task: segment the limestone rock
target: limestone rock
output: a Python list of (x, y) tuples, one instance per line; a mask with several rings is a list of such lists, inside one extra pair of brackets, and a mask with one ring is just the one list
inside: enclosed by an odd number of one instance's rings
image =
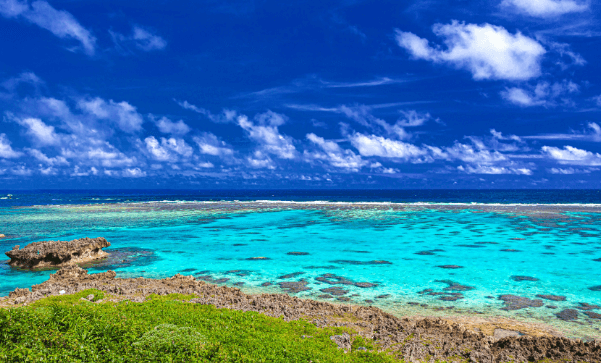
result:
[(35, 242), (28, 245), (21, 249), (17, 245), (12, 250), (4, 253), (11, 259), (9, 263), (12, 266), (31, 269), (38, 268), (45, 268), (60, 267), (76, 263), (84, 263), (103, 258), (109, 255), (101, 249), (111, 245), (105, 238), (99, 237), (97, 238), (85, 238), (69, 241), (51, 241)]

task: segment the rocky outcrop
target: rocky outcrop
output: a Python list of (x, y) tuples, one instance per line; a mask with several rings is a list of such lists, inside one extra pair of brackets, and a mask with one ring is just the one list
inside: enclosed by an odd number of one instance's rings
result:
[(196, 279), (192, 276), (177, 275), (162, 280), (142, 278), (118, 279), (114, 271), (89, 275), (87, 271), (74, 264), (63, 268), (51, 276), (48, 281), (32, 287), (32, 291), (17, 288), (8, 298), (1, 301), (2, 305), (28, 303), (50, 295), (72, 294), (87, 289), (94, 288), (112, 294), (103, 301), (119, 301), (144, 302), (149, 294), (167, 295), (172, 293), (193, 294), (197, 296), (187, 302), (244, 311), (252, 311), (289, 321), (304, 319), (319, 327), (343, 326), (351, 328), (358, 333), (351, 336), (335, 336), (331, 338), (341, 349), (350, 350), (352, 341), (358, 334), (375, 342), (379, 349), (386, 350), (407, 362), (461, 361), (489, 363), (510, 362), (536, 362), (544, 360), (551, 362), (601, 362), (601, 344), (597, 341), (586, 342), (561, 337), (521, 335), (510, 331), (498, 331), (494, 336), (467, 329), (464, 325), (437, 318), (399, 318), (374, 307), (331, 304), (282, 294), (247, 295), (236, 288), (214, 285)]
[(69, 241), (53, 241), (35, 242), (28, 245), (20, 250), (18, 245), (11, 250), (5, 253), (10, 259), (9, 265), (16, 267), (31, 269), (38, 268), (49, 268), (65, 266), (71, 264), (91, 262), (108, 256), (108, 253), (101, 249), (111, 245), (105, 238), (99, 237), (97, 238), (85, 238)]

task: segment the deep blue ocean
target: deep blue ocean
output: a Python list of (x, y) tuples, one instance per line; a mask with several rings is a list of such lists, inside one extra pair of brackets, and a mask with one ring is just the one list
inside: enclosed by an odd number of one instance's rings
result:
[[(105, 261), (87, 266), (91, 273), (113, 269), (122, 277), (168, 277), (180, 272), (210, 282), (239, 287), (248, 292), (285, 292), (283, 282), (298, 281), (304, 288), (296, 296), (342, 303), (374, 305), (398, 315), (414, 314), (429, 315), (476, 314), (480, 316), (498, 316), (551, 325), (570, 336), (590, 338), (600, 336), (601, 325), (591, 312), (601, 313), (601, 196), (601, 191), (593, 190), (225, 190), (201, 191), (129, 190), (93, 191), (0, 191), (0, 233), (7, 236), (0, 239), (0, 252), (6, 252), (14, 246), (42, 240), (68, 240), (84, 237), (105, 237), (113, 245), (105, 250), (111, 254)], [(52, 271), (27, 271), (10, 268), (4, 260), (0, 265), (0, 296), (18, 287), (27, 287), (45, 280)], [(576, 309), (580, 313), (575, 321), (563, 321), (555, 315), (563, 309)], [(524, 298), (524, 306), (506, 304), (507, 294)]]

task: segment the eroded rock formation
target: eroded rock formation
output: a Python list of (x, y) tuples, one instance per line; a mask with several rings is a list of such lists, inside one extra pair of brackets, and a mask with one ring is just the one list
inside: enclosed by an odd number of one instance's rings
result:
[[(280, 317), (287, 321), (305, 319), (319, 327), (332, 326), (343, 326), (350, 327), (366, 339), (373, 339), (380, 349), (390, 349), (392, 354), (409, 362), (429, 362), (458, 359), (462, 361), (488, 363), (511, 362), (537, 362), (547, 358), (549, 362), (601, 362), (601, 344), (597, 341), (586, 342), (556, 336), (516, 336), (510, 331), (500, 331), (493, 335), (488, 335), (468, 329), (462, 325), (438, 318), (399, 318), (374, 307), (339, 305), (280, 294), (247, 295), (236, 288), (213, 285), (196, 279), (192, 276), (177, 275), (162, 280), (141, 278), (129, 279), (118, 279), (114, 271), (89, 275), (87, 271), (75, 265), (63, 268), (51, 276), (48, 281), (32, 287), (32, 291), (25, 289), (16, 289), (9, 297), (0, 299), (0, 304), (4, 306), (31, 302), (50, 295), (69, 294), (92, 288), (101, 290), (113, 295), (104, 298), (105, 302), (126, 300), (141, 303), (151, 294), (167, 295), (171, 293), (194, 294), (198, 296), (187, 302), (245, 311), (253, 311), (274, 317)], [(333, 339), (340, 346), (344, 342)], [(343, 348), (350, 348), (347, 343)]]
[(97, 238), (85, 238), (69, 241), (51, 241), (35, 242), (28, 245), (21, 249), (17, 244), (11, 251), (4, 253), (11, 259), (9, 263), (10, 266), (32, 269), (37, 268), (45, 268), (60, 267), (77, 263), (84, 263), (100, 259), (109, 255), (101, 249), (111, 245), (105, 238), (99, 237)]

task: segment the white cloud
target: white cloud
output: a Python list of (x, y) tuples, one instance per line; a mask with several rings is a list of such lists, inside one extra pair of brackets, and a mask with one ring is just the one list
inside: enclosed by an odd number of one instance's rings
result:
[(577, 140), (588, 141), (601, 142), (601, 127), (596, 123), (592, 122), (587, 124), (587, 128), (583, 131), (577, 132), (573, 131), (572, 133), (566, 134), (545, 134), (530, 136), (524, 136), (523, 139), (553, 140)]
[(567, 106), (573, 105), (573, 101), (567, 95), (579, 92), (579, 86), (571, 81), (563, 80), (565, 81), (553, 83), (545, 82), (539, 82), (536, 86), (525, 88), (512, 87), (500, 92), (501, 97), (513, 104), (523, 107), (540, 106), (551, 107), (560, 104)]
[(541, 150), (548, 157), (562, 164), (588, 166), (601, 166), (601, 154), (580, 149), (570, 146), (566, 146), (562, 149), (555, 147), (547, 146), (543, 146)]
[(569, 13), (582, 12), (589, 10), (588, 2), (569, 0), (504, 0), (501, 4), (502, 6), (514, 9), (516, 11), (530, 16), (544, 18), (553, 17)]
[(598, 171), (599, 169), (600, 168), (595, 168), (581, 169), (569, 167), (570, 168), (553, 168), (549, 169), (549, 172), (553, 174), (567, 175), (578, 174), (588, 174), (592, 172), (593, 171)]
[(6, 134), (2, 133), (1, 135), (0, 133), (0, 158), (16, 158), (21, 157), (22, 153), (12, 150), (11, 144), (6, 135)]
[(237, 112), (232, 110), (224, 109), (221, 114), (214, 114), (209, 111), (205, 109), (192, 104), (187, 101), (183, 101), (173, 100), (181, 107), (185, 109), (193, 111), (202, 115), (204, 115), (208, 118), (213, 122), (218, 123), (226, 123), (234, 121), (237, 115)]
[(153, 33), (149, 30), (143, 28), (137, 25), (134, 25), (131, 34), (127, 36), (117, 32), (109, 31), (110, 34), (118, 50), (122, 52), (128, 52), (132, 46), (145, 52), (165, 49), (167, 45), (167, 41), (163, 38)]
[(525, 168), (514, 168), (498, 166), (484, 165), (475, 165), (473, 166), (469, 165), (467, 166), (459, 166), (456, 168), (460, 171), (470, 174), (505, 174), (528, 175), (532, 175), (532, 170)]
[(68, 166), (69, 164), (65, 157), (59, 155), (55, 157), (49, 157), (40, 151), (36, 149), (27, 149), (27, 152), (36, 159), (46, 164), (51, 165), (64, 165)]
[(361, 156), (357, 155), (352, 151), (343, 149), (336, 143), (332, 141), (328, 141), (312, 133), (307, 134), (307, 139), (319, 147), (324, 152), (311, 152), (305, 151), (304, 156), (310, 160), (321, 160), (337, 168), (346, 169), (350, 171), (357, 171), (367, 164), (367, 161), (362, 160)]
[(30, 176), (33, 174), (33, 170), (32, 170), (24, 165), (20, 165), (16, 166), (11, 170), (12, 174), (19, 176)]
[(124, 101), (118, 103), (111, 100), (108, 102), (98, 97), (90, 99), (81, 99), (78, 103), (78, 107), (85, 112), (101, 120), (108, 120), (114, 123), (123, 131), (129, 133), (134, 133), (142, 129), (143, 117), (137, 112), (135, 107)]
[(449, 159), (454, 159), (474, 164), (479, 164), (488, 165), (495, 164), (499, 162), (508, 160), (505, 156), (497, 151), (492, 151), (485, 149), (485, 146), (476, 144), (476, 149), (470, 145), (459, 143), (455, 143), (452, 147), (444, 148), (447, 154)]
[(174, 122), (167, 118), (163, 117), (157, 120), (151, 115), (150, 116), (154, 121), (158, 129), (163, 133), (167, 134), (180, 135), (184, 135), (190, 131), (190, 127), (181, 120)]
[(175, 162), (178, 160), (178, 156), (189, 157), (193, 154), (193, 149), (182, 139), (171, 138), (167, 139), (162, 137), (160, 143), (153, 135), (144, 140), (146, 148), (153, 158), (159, 161), (164, 161)]
[(478, 25), (461, 23), (454, 21), (450, 24), (435, 24), (433, 30), (436, 35), (443, 38), (447, 49), (443, 50), (439, 47), (432, 47), (428, 44), (428, 40), (419, 37), (413, 33), (396, 30), (396, 39), (399, 45), (404, 48), (415, 58), (427, 60), (437, 63), (445, 63), (470, 71), (475, 80), (495, 79), (516, 81), (529, 79), (539, 76), (541, 72), (540, 65), (542, 57), (545, 53), (544, 47), (535, 40), (520, 33), (512, 34), (502, 27), (489, 24)]
[(272, 170), (276, 168), (274, 163), (272, 159), (267, 155), (259, 150), (257, 150), (251, 155), (246, 158), (247, 165), (253, 168), (263, 168), (272, 169)]
[(139, 168), (128, 168), (124, 170), (123, 169), (122, 175), (123, 177), (136, 178), (144, 177), (148, 174), (144, 171), (143, 171)]
[(0, 0), (0, 14), (7, 18), (22, 18), (51, 32), (58, 37), (63, 39), (68, 38), (74, 39), (80, 42), (86, 54), (91, 55), (95, 54), (96, 38), (75, 19), (72, 14), (63, 10), (57, 10), (45, 1), (35, 1), (30, 4), (26, 1), (14, 0)]
[(261, 149), (266, 152), (275, 155), (279, 158), (284, 159), (293, 159), (297, 156), (297, 151), (293, 144), (293, 139), (287, 136), (281, 135), (277, 127), (281, 125), (287, 120), (285, 116), (269, 111), (255, 116), (254, 120), (256, 123), (251, 122), (246, 116), (242, 115), (237, 118), (238, 125), (245, 130), (250, 138), (259, 144)]
[(380, 136), (372, 135), (365, 135), (360, 133), (356, 133), (350, 136), (351, 143), (359, 152), (363, 156), (377, 156), (391, 158), (396, 158), (415, 163), (431, 162), (435, 159), (430, 155), (432, 150), (428, 147), (422, 148), (409, 143), (388, 139)]
[(38, 144), (43, 146), (48, 145), (53, 145), (58, 144), (60, 140), (59, 136), (55, 132), (55, 127), (46, 125), (43, 121), (37, 118), (27, 118), (21, 119), (15, 118), (16, 122), (27, 129), (27, 134), (32, 137), (34, 141)]
[(203, 133), (202, 135), (193, 138), (194, 142), (199, 146), (201, 153), (210, 155), (219, 156), (226, 156), (233, 155), (234, 152), (232, 148), (213, 134), (209, 133)]
[(73, 173), (72, 171), (71, 176), (76, 177), (81, 177), (93, 175), (96, 176), (100, 173), (99, 172), (95, 167), (91, 167), (86, 171), (81, 170), (80, 168), (81, 167), (76, 165), (74, 168)]

